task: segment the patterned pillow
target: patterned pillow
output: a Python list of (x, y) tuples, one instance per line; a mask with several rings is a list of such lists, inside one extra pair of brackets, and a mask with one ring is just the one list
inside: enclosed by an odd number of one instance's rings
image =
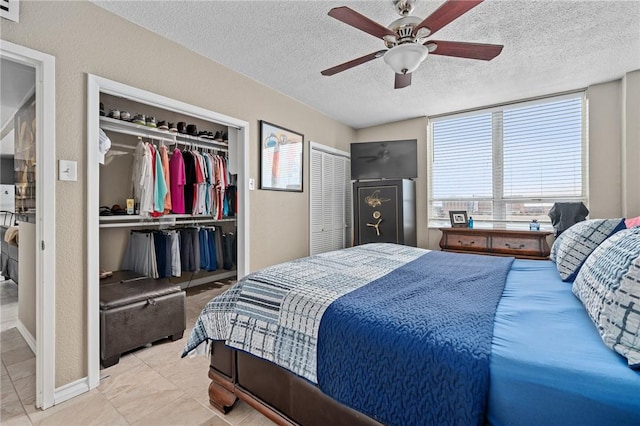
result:
[(640, 216), (632, 218), (629, 218), (625, 220), (625, 224), (627, 228), (631, 228), (640, 226)]
[(578, 274), (572, 287), (573, 293), (580, 299), (598, 330), (605, 344), (626, 358), (630, 367), (640, 370), (640, 228), (637, 227), (619, 232), (593, 251)]
[(594, 250), (598, 246), (609, 237), (620, 230), (626, 229), (624, 219), (593, 219), (580, 222), (575, 224), (561, 234), (555, 241), (552, 247), (551, 258), (556, 264), (558, 270), (563, 281), (573, 281), (584, 262)]

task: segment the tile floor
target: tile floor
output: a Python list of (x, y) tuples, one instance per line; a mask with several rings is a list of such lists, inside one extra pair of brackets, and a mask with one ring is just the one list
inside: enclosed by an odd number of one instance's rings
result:
[(18, 307), (18, 285), (12, 280), (6, 280), (0, 275), (0, 331), (8, 330), (8, 329), (16, 327), (17, 323)]
[(181, 359), (180, 354), (192, 327), (203, 306), (207, 301), (227, 288), (228, 284), (223, 286), (215, 285), (203, 285), (187, 290), (187, 329), (182, 340), (174, 342), (166, 340), (124, 355), (116, 365), (101, 371), (101, 383), (96, 389), (43, 411), (35, 408), (35, 358), (15, 327), (0, 331), (1, 361), (1, 405), (0, 422), (3, 426), (34, 425), (62, 425), (66, 426), (105, 425), (204, 425), (219, 426), (273, 425), (273, 423), (240, 400), (230, 414), (224, 415), (213, 409), (208, 403), (208, 358), (203, 356)]

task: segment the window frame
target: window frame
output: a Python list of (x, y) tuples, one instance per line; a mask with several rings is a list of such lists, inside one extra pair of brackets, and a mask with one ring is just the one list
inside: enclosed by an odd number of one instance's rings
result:
[[(429, 228), (437, 228), (450, 225), (447, 218), (431, 218), (432, 207), (434, 202), (466, 202), (489, 201), (493, 202), (493, 217), (492, 221), (480, 220), (474, 220), (474, 224), (478, 227), (518, 229), (528, 229), (528, 221), (521, 221), (507, 220), (506, 207), (510, 202), (534, 202), (538, 203), (551, 202), (575, 202), (580, 201), (588, 206), (589, 197), (588, 188), (588, 179), (589, 175), (588, 166), (588, 102), (585, 89), (517, 101), (453, 113), (428, 117), (427, 132), (428, 148), (427, 152), (428, 170), (427, 219)], [(504, 145), (503, 134), (504, 116), (500, 117), (499, 124), (496, 123), (496, 113), (502, 115), (505, 110), (527, 107), (576, 98), (581, 100), (581, 196), (577, 197), (553, 198), (538, 198), (504, 197), (504, 158), (503, 149)], [(434, 199), (433, 195), (434, 133), (434, 124), (441, 121), (468, 117), (488, 113), (492, 113), (492, 197), (464, 197), (438, 198)], [(541, 229), (552, 230), (550, 218), (541, 221)]]

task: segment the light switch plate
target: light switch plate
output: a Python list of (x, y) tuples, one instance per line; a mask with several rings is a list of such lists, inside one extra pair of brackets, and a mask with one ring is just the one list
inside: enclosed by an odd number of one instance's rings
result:
[(59, 160), (59, 180), (64, 181), (77, 181), (77, 162), (68, 160)]
[(255, 188), (255, 180), (254, 178), (250, 178), (249, 181), (249, 190), (254, 190)]

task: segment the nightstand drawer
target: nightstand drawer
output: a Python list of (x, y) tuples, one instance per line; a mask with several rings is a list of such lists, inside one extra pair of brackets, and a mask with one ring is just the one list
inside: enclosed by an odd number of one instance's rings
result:
[(513, 255), (519, 253), (525, 255), (542, 255), (542, 252), (540, 243), (540, 239), (535, 239), (519, 237), (509, 237), (495, 235), (497, 236), (492, 236), (491, 251), (497, 253), (501, 253)]
[(447, 236), (446, 243), (445, 242), (446, 248), (454, 250), (485, 251), (489, 248), (489, 240), (487, 236), (481, 235), (452, 234)]

